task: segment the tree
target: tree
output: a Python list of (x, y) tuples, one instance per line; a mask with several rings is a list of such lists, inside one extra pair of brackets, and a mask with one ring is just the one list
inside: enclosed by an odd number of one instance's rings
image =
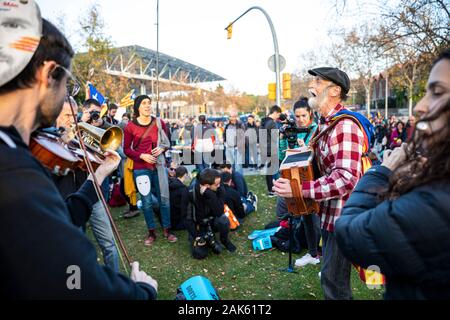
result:
[(347, 33), (343, 33), (343, 38), (346, 46), (335, 46), (336, 50), (340, 50), (338, 53), (346, 59), (341, 60), (347, 64), (347, 69), (356, 72), (357, 78), (360, 79), (365, 91), (366, 99), (367, 115), (370, 116), (371, 102), (371, 90), (373, 83), (373, 78), (376, 67), (377, 53), (376, 48), (376, 44), (374, 41), (374, 36), (370, 30), (370, 26), (366, 25), (356, 28)]
[(106, 63), (116, 52), (110, 39), (103, 34), (104, 23), (101, 17), (99, 8), (94, 4), (79, 21), (80, 25), (80, 31), (82, 38), (81, 43), (81, 47), (85, 52), (76, 54), (73, 60), (73, 72), (75, 76), (85, 84), (89, 81), (106, 97), (118, 103), (129, 91), (133, 80), (123, 77), (114, 77), (104, 72)]

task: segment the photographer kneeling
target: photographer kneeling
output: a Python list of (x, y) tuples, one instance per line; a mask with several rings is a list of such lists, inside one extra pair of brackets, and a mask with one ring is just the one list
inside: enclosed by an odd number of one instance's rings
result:
[(192, 246), (192, 250), (194, 258), (201, 259), (206, 257), (210, 247), (214, 253), (218, 254), (222, 251), (222, 247), (215, 239), (214, 232), (219, 232), (220, 236), (220, 241), (226, 248), (229, 252), (233, 252), (237, 249), (228, 238), (230, 229), (229, 221), (224, 212), (223, 190), (220, 187), (220, 174), (217, 170), (206, 168), (197, 176), (197, 181), (189, 196), (190, 200), (193, 205), (192, 215), (188, 220), (188, 229)]

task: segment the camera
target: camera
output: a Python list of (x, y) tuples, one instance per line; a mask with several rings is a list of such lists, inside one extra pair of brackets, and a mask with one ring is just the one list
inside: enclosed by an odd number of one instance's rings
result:
[(201, 238), (206, 243), (208, 247), (212, 249), (212, 250), (215, 254), (219, 254), (221, 253), (223, 249), (221, 244), (216, 241), (214, 232), (213, 231), (211, 226), (211, 222), (212, 218), (208, 218), (203, 220), (203, 230)]
[(293, 149), (300, 146), (298, 144), (297, 137), (298, 133), (309, 133), (309, 128), (303, 127), (297, 127), (297, 126), (295, 121), (288, 118), (285, 114), (281, 114), (280, 117), (281, 123), (285, 124), (280, 129), (280, 133), (283, 134), (288, 143), (288, 148)]
[(98, 120), (100, 117), (100, 112), (96, 111), (90, 111), (90, 119), (88, 123), (94, 122), (98, 121)]

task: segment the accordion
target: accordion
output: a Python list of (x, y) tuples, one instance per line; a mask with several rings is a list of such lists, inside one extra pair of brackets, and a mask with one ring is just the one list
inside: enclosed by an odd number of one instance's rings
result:
[(286, 156), (280, 166), (280, 171), (281, 177), (290, 180), (290, 183), (294, 197), (285, 199), (289, 211), (292, 215), (297, 216), (306, 215), (319, 212), (319, 204), (315, 201), (311, 199), (304, 199), (301, 192), (301, 185), (303, 181), (309, 181), (314, 180), (314, 167), (313, 163), (314, 155), (313, 150), (307, 147), (296, 149), (288, 149), (286, 152)]

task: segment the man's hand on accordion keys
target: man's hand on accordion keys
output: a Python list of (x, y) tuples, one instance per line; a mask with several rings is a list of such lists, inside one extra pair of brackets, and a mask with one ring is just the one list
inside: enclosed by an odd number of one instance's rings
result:
[[(290, 180), (282, 178), (277, 179), (279, 180), (274, 181), (274, 186), (272, 189), (275, 193), (277, 195), (284, 198), (293, 198), (294, 196), (292, 189)], [(300, 191), (301, 193), (301, 188)]]

